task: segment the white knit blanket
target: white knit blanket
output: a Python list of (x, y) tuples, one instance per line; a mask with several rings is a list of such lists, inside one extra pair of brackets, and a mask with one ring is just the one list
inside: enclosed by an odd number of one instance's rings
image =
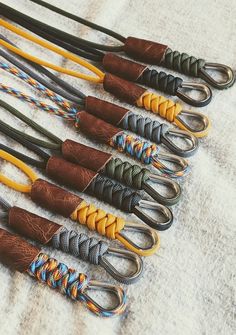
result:
[[(144, 272), (140, 282), (124, 288), (127, 292), (128, 300), (127, 312), (124, 316), (108, 319), (104, 319), (94, 316), (80, 303), (73, 303), (58, 293), (32, 279), (26, 274), (19, 274), (0, 264), (0, 334), (11, 335), (22, 334), (65, 335), (86, 334), (107, 335), (111, 334), (136, 335), (232, 335), (236, 334), (235, 321), (235, 268), (236, 178), (236, 130), (236, 86), (224, 91), (213, 90), (214, 95), (211, 104), (200, 110), (212, 120), (212, 128), (208, 137), (201, 140), (198, 153), (190, 159), (191, 172), (181, 183), (183, 190), (183, 197), (179, 204), (173, 207), (175, 221), (171, 229), (161, 233), (161, 248), (155, 255), (144, 259)], [(226, 63), (236, 69), (236, 3), (230, 0), (189, 1), (153, 0), (136, 1), (132, 0), (72, 0), (68, 1), (52, 0), (53, 4), (116, 31), (125, 36), (131, 35), (162, 42), (177, 50), (202, 57), (212, 62)], [(66, 31), (96, 41), (113, 43), (110, 39), (89, 29), (26, 0), (5, 0), (4, 2), (27, 14)], [(99, 145), (82, 136), (60, 119), (37, 109), (1, 92), (0, 98), (5, 100), (36, 121), (64, 139), (68, 138), (75, 139), (110, 152), (118, 156), (117, 152), (104, 145)], [(0, 192), (10, 203), (23, 207), (80, 231), (88, 231), (66, 219), (48, 212), (37, 206), (27, 197), (0, 184)], [(113, 281), (102, 268), (87, 264), (59, 251), (43, 248), (52, 256), (81, 271), (85, 271), (94, 278)], [(27, 51), (58, 64), (63, 64), (76, 70), (76, 65), (69, 62), (65, 63), (60, 57), (32, 44), (1, 28), (0, 31)], [(100, 86), (67, 76), (59, 75), (70, 83), (82, 90), (87, 94), (93, 94), (115, 102), (120, 102), (104, 92)], [(1, 70), (1, 81), (24, 91), (44, 101), (51, 102), (43, 96), (19, 80)], [(19, 181), (26, 180), (22, 173), (7, 163), (1, 162), (1, 171)], [(139, 222), (133, 215), (127, 215), (91, 197), (84, 197), (105, 209), (122, 215), (130, 221)], [(29, 133), (34, 134), (29, 128), (16, 121), (1, 108), (1, 119), (14, 123), (20, 128)], [(12, 141), (7, 141), (1, 134), (1, 141), (15, 148), (22, 148)], [(133, 111), (147, 115), (147, 112), (132, 107)], [(152, 118), (157, 118), (149, 113)]]

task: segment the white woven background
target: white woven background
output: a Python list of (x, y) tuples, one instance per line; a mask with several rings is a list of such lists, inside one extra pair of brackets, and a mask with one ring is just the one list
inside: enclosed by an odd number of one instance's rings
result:
[[(161, 233), (161, 249), (157, 254), (145, 259), (143, 278), (136, 284), (125, 288), (128, 296), (128, 310), (125, 316), (106, 320), (93, 316), (79, 303), (73, 303), (59, 294), (38, 283), (25, 274), (15, 273), (0, 264), (0, 333), (6, 335), (53, 334), (91, 334), (102, 335), (117, 334), (204, 335), (235, 335), (235, 244), (236, 166), (235, 162), (236, 144), (235, 128), (236, 122), (236, 86), (226, 91), (215, 91), (211, 104), (200, 110), (212, 119), (212, 128), (208, 138), (201, 140), (199, 152), (190, 160), (192, 170), (189, 176), (182, 181), (183, 191), (182, 201), (174, 208), (175, 222), (171, 229)], [(180, 51), (185, 51), (208, 60), (225, 63), (236, 69), (236, 6), (234, 1), (227, 0), (193, 1), (147, 0), (143, 1), (113, 0), (73, 0), (69, 1), (53, 0), (52, 3), (67, 10), (117, 31), (125, 36), (132, 35), (162, 42)], [(74, 34), (101, 42), (110, 42), (107, 38), (92, 32), (88, 29), (25, 0), (7, 0), (3, 2), (27, 14)], [(4, 94), (0, 92), (0, 97), (16, 107), (36, 121), (64, 139), (68, 138), (77, 139), (103, 149), (111, 151), (108, 147), (95, 144), (79, 134), (59, 119)], [(45, 211), (33, 204), (28, 197), (0, 185), (0, 194), (5, 196), (8, 201), (48, 217), (69, 227), (75, 227), (74, 223)], [(99, 279), (112, 280), (102, 269), (77, 261), (73, 258), (60, 252), (44, 248), (47, 252), (64, 262)], [(4, 34), (26, 50), (61, 65), (62, 59), (35, 46), (1, 29)], [(61, 76), (85, 92), (115, 101), (112, 96), (104, 93), (101, 87), (68, 77)], [(44, 97), (20, 81), (1, 71), (2, 81), (47, 101)], [(8, 164), (1, 162), (1, 170), (19, 181), (26, 180), (21, 173)], [(115, 209), (86, 196), (86, 198), (111, 211)], [(1, 109), (1, 119), (16, 122)], [(1, 141), (18, 148), (14, 141), (8, 142), (1, 135)], [(30, 129), (18, 122), (18, 127), (30, 133)], [(72, 68), (78, 68), (73, 64), (63, 64)], [(126, 217), (130, 220), (139, 221), (132, 216)], [(135, 112), (143, 113), (139, 109), (132, 108)], [(81, 232), (86, 230), (78, 227)]]

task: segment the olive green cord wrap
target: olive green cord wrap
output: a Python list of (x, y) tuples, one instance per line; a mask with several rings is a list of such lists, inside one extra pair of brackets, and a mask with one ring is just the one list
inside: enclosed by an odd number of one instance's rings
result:
[(195, 77), (199, 77), (199, 71), (205, 66), (206, 62), (202, 59), (198, 59), (185, 53), (181, 53), (177, 51), (172, 51), (172, 49), (168, 48), (165, 53), (164, 59), (161, 63), (166, 67), (175, 71), (180, 72), (186, 75), (194, 76)]
[(110, 178), (117, 180), (131, 187), (141, 190), (143, 187), (143, 183), (144, 183), (148, 180), (150, 175), (150, 171), (146, 168), (142, 168), (135, 164), (133, 165), (126, 161), (124, 163), (121, 159), (117, 158), (111, 158), (101, 172)]

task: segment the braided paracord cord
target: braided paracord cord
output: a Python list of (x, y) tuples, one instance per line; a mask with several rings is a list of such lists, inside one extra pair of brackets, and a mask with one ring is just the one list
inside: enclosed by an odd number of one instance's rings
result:
[(141, 107), (158, 114), (163, 118), (164, 118), (170, 122), (174, 122), (176, 117), (182, 112), (182, 107), (179, 103), (175, 103), (172, 101), (161, 96), (148, 92), (144, 92), (144, 94), (136, 101), (137, 107)]
[(181, 87), (183, 80), (180, 78), (166, 73), (162, 71), (159, 72), (154, 69), (151, 69), (153, 70), (147, 68), (144, 71), (141, 75), (137, 80), (137, 82), (143, 85), (145, 85), (149, 87), (157, 89), (166, 93), (170, 95), (176, 95), (178, 88)]
[(164, 59), (162, 62), (166, 67), (190, 76), (198, 77), (200, 69), (204, 67), (206, 62), (202, 59), (198, 59), (185, 53), (181, 53), (177, 51), (172, 51), (172, 49), (168, 48), (165, 53)]
[(78, 273), (73, 269), (68, 268), (64, 263), (60, 263), (55, 259), (50, 257), (46, 254), (40, 253), (37, 257), (32, 263), (27, 271), (29, 275), (35, 278), (41, 282), (45, 283), (52, 288), (57, 289), (64, 295), (69, 297), (74, 300), (86, 302), (87, 308), (97, 315), (106, 316), (110, 316), (114, 313), (104, 312), (102, 311), (89, 300), (89, 302), (83, 292), (89, 285), (89, 280), (87, 276), (82, 273)]
[(53, 236), (51, 243), (54, 248), (62, 250), (64, 252), (69, 253), (76, 257), (78, 257), (85, 261), (87, 261), (93, 264), (98, 265), (99, 263), (100, 257), (104, 255), (107, 251), (109, 247), (107, 243), (103, 241), (100, 241), (92, 237), (90, 238), (84, 234), (80, 234), (73, 230), (69, 230), (64, 226), (58, 233)]
[(131, 164), (127, 161), (123, 162), (121, 159), (117, 158), (111, 158), (105, 166), (101, 172), (110, 178), (117, 180), (137, 189), (142, 189), (143, 187), (143, 183), (147, 181), (149, 179), (150, 171), (135, 164)]
[(132, 213), (134, 208), (141, 200), (141, 196), (136, 192), (130, 189), (125, 187), (118, 183), (109, 179), (104, 176), (98, 174), (96, 178), (93, 179), (86, 190), (88, 194), (94, 195), (98, 198), (126, 212)]
[(169, 126), (165, 124), (159, 122), (155, 120), (153, 120), (148, 117), (144, 117), (140, 115), (136, 114), (132, 112), (128, 112), (121, 121), (119, 125), (122, 129), (131, 131), (157, 144), (163, 143), (162, 142), (162, 138), (168, 130)]
[(102, 210), (97, 208), (91, 204), (87, 204), (84, 200), (76, 210), (72, 213), (70, 217), (71, 219), (87, 226), (91, 231), (97, 231), (100, 235), (105, 236), (110, 239), (116, 239), (116, 233), (118, 233), (125, 227), (125, 223), (124, 219), (118, 217), (111, 214), (109, 214)]

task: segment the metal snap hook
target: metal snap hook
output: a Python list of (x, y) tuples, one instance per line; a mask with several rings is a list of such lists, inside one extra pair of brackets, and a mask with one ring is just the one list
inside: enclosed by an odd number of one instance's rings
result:
[[(143, 270), (143, 263), (141, 258), (136, 254), (135, 253), (128, 250), (115, 248), (109, 248), (106, 254), (105, 254), (100, 258), (99, 263), (112, 277), (124, 284), (130, 284), (136, 282), (141, 274)], [(124, 275), (119, 272), (106, 258), (110, 256), (116, 256), (120, 258), (123, 258), (131, 260), (135, 265), (135, 270), (128, 274)]]
[[(214, 87), (218, 89), (224, 89), (229, 87), (233, 85), (235, 81), (235, 75), (232, 69), (228, 66), (223, 64), (215, 63), (205, 63), (205, 64), (199, 71), (199, 77), (203, 79)], [(226, 81), (219, 81), (215, 80), (212, 76), (208, 74), (207, 69), (210, 69), (226, 74), (227, 78)]]
[[(175, 204), (179, 201), (181, 194), (181, 188), (179, 184), (175, 181), (169, 178), (160, 176), (155, 174), (150, 174), (149, 177), (148, 181), (144, 182), (143, 185), (143, 190), (147, 192), (152, 198), (161, 204), (168, 205), (170, 206)], [(163, 185), (174, 192), (172, 197), (166, 197), (162, 195), (150, 185), (149, 181), (155, 183)]]
[[(210, 102), (212, 98), (212, 92), (209, 86), (205, 84), (188, 82), (183, 82), (179, 88), (177, 89), (176, 94), (180, 99), (189, 104), (196, 107), (201, 107), (205, 106), (210, 103)], [(196, 99), (192, 98), (189, 94), (184, 93), (185, 89), (194, 90), (202, 92), (204, 95), (205, 96), (201, 99)]]
[[(156, 202), (151, 201), (147, 200), (140, 200), (139, 204), (138, 205), (134, 207), (133, 213), (137, 215), (138, 217), (148, 225), (154, 229), (163, 231), (164, 230), (168, 229), (172, 225), (173, 219), (173, 215), (170, 209), (167, 207)], [(163, 215), (166, 220), (162, 222), (159, 222), (153, 218), (153, 215), (149, 215), (142, 210), (142, 208), (148, 209), (152, 211), (154, 211), (162, 215)]]
[[(81, 295), (81, 300), (87, 303), (88, 308), (93, 312), (98, 315), (101, 316), (108, 317), (121, 314), (125, 311), (126, 307), (126, 299), (127, 301), (126, 295), (122, 288), (105, 282), (101, 282), (96, 280), (90, 280), (87, 287), (85, 289)], [(110, 308), (105, 308), (103, 307), (91, 298), (86, 292), (92, 290), (97, 290), (109, 292), (116, 296), (117, 302), (117, 303), (114, 307)]]
[[(183, 110), (183, 111), (176, 116), (174, 121), (175, 123), (179, 128), (190, 132), (197, 137), (203, 137), (207, 135), (209, 131), (210, 125), (210, 121), (207, 116), (203, 115), (202, 113)], [(197, 122), (200, 127), (201, 128), (192, 126), (184, 120), (188, 119), (188, 117), (191, 121), (193, 119)]]
[[(124, 228), (121, 232), (116, 234), (116, 239), (120, 241), (125, 247), (141, 256), (149, 256), (153, 254), (159, 249), (160, 245), (160, 239), (158, 233), (154, 230), (146, 225), (138, 223), (128, 222), (127, 221)], [(142, 247), (138, 245), (128, 238), (124, 233), (126, 231), (133, 231), (138, 233), (143, 234), (149, 237), (151, 241), (150, 245), (146, 246), (147, 247)]]
[[(171, 128), (173, 129), (168, 129), (165, 133), (161, 135), (162, 143), (178, 156), (184, 157), (188, 157), (194, 154), (197, 149), (198, 149), (198, 144), (199, 146), (198, 140), (194, 135), (189, 132), (183, 130), (177, 129)], [(183, 149), (176, 145), (170, 138), (172, 136), (176, 138), (183, 138), (187, 140), (190, 145), (185, 149)]]
[[(175, 177), (181, 177), (186, 174), (189, 170), (189, 165), (187, 161), (183, 158), (170, 154), (166, 154), (160, 153), (157, 157), (153, 157), (152, 164), (155, 167), (163, 173), (168, 176)], [(161, 162), (162, 160), (164, 161), (173, 163), (179, 167), (175, 169), (171, 169)]]

